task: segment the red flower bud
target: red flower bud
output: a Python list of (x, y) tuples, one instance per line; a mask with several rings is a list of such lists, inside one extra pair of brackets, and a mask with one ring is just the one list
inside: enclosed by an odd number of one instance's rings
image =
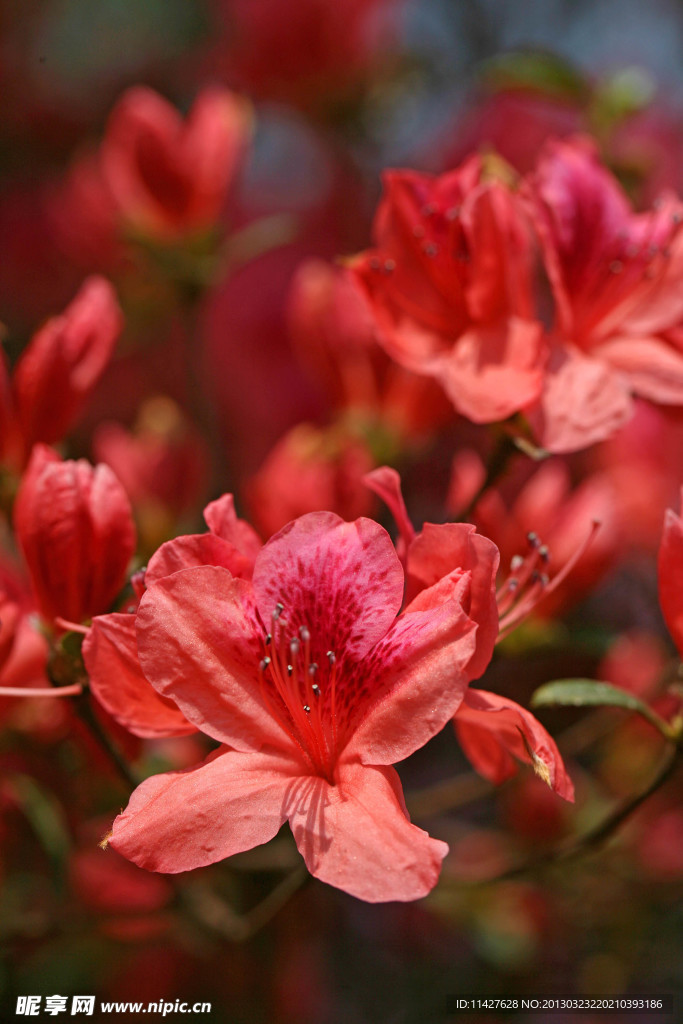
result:
[(34, 336), (19, 361), (11, 383), (7, 378), (4, 389), (5, 397), (0, 396), (0, 425), (7, 419), (7, 434), (3, 424), (3, 455), (10, 461), (23, 465), (34, 444), (41, 442), (48, 444), (61, 440), (79, 414), (84, 403), (107, 366), (122, 325), (122, 316), (112, 287), (105, 278), (93, 276), (87, 279), (72, 302), (60, 315), (50, 318)]
[(172, 238), (190, 231), (209, 228), (216, 220), (240, 163), (250, 131), (250, 112), (248, 103), (226, 90), (206, 89), (199, 96), (185, 122), (169, 103), (148, 87), (136, 87), (126, 92), (112, 113), (101, 149), (102, 168), (105, 180), (124, 219), (137, 230), (156, 237)]
[(93, 467), (84, 460), (63, 462), (48, 448), (40, 445), (33, 454), (16, 500), (14, 515), (15, 530), (27, 564), (40, 612), (47, 621), (59, 617), (77, 623), (108, 610), (125, 581), (127, 567), (135, 547), (135, 533), (129, 501), (122, 486), (109, 468), (103, 465)]

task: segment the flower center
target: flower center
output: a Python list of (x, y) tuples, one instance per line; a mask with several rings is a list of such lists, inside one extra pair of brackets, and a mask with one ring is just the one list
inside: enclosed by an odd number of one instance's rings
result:
[(333, 783), (333, 771), (339, 747), (337, 708), (337, 658), (335, 652), (329, 649), (319, 663), (313, 660), (311, 635), (307, 626), (303, 625), (295, 632), (289, 629), (283, 616), (284, 606), (279, 603), (273, 611), (271, 631), (264, 635), (264, 655), (259, 666), (262, 693), (271, 710), (295, 744), (299, 747), (315, 772)]

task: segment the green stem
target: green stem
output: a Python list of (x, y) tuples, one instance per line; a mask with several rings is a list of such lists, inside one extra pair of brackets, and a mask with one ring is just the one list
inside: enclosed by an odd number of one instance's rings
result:
[(90, 733), (115, 767), (120, 776), (131, 790), (136, 789), (141, 780), (137, 777), (101, 725), (94, 713), (90, 703), (88, 694), (84, 692), (73, 698), (73, 704), (79, 716), (88, 729)]
[(477, 505), (484, 494), (501, 479), (507, 470), (512, 456), (519, 451), (514, 436), (509, 433), (505, 432), (499, 435), (486, 469), (485, 477), (481, 485), (467, 504), (456, 517), (456, 521), (461, 522), (470, 519)]
[(580, 836), (552, 851), (511, 868), (495, 876), (477, 881), (476, 886), (489, 885), (510, 879), (553, 863), (563, 863), (598, 847), (613, 835), (621, 825), (673, 776), (679, 764), (679, 757), (682, 752), (681, 747), (672, 744), (651, 782), (639, 793), (621, 803), (597, 825)]

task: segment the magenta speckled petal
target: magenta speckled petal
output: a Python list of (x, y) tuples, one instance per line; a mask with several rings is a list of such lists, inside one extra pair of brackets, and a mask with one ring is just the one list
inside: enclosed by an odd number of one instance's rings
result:
[(364, 677), (372, 681), (373, 691), (345, 750), (345, 758), (357, 757), (366, 764), (393, 764), (406, 758), (441, 730), (459, 706), (470, 678), (468, 668), (475, 650), (477, 626), (462, 607), (469, 594), (469, 573), (457, 570), (448, 577), (421, 593), (386, 636), (375, 648), (363, 666)]
[(283, 604), (282, 619), (292, 636), (302, 625), (310, 631), (312, 652), (319, 662), (329, 649), (347, 661), (358, 661), (387, 632), (401, 606), (403, 594), (403, 571), (389, 535), (376, 522), (362, 518), (348, 524), (332, 513), (320, 512), (304, 516), (285, 527), (268, 542), (257, 557), (253, 579), (256, 603), (264, 623), (268, 624), (278, 603)]

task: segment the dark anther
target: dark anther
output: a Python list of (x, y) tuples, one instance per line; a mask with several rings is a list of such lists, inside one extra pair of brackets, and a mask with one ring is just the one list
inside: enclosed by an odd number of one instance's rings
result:
[(331, 666), (335, 664), (336, 660), (336, 656), (333, 651), (329, 650), (326, 655), (328, 659)]
[(287, 672), (288, 676), (291, 676), (293, 673), (293, 666), (288, 664), (287, 667)]
[(539, 555), (542, 560), (546, 562), (549, 561), (550, 555), (548, 547), (546, 545), (542, 545), (539, 549)]
[(540, 540), (535, 532), (532, 531), (527, 534), (527, 540), (529, 544), (532, 548), (536, 548), (540, 546)]
[(514, 555), (511, 560), (510, 566), (511, 571), (516, 571), (521, 568), (524, 563), (524, 558), (520, 555)]
[(315, 676), (316, 673), (318, 669), (318, 664), (314, 662), (313, 662), (309, 664), (308, 671), (310, 676)]
[(311, 688), (315, 696), (318, 697), (320, 696), (320, 687), (315, 683), (313, 684), (312, 684)]
[(272, 633), (268, 632), (265, 637), (265, 644), (268, 645), (272, 642)]
[(303, 708), (306, 714), (309, 714), (311, 709), (309, 705), (304, 705)]
[(260, 665), (260, 669), (262, 672), (266, 670), (271, 663), (271, 658), (267, 656), (261, 660)]

